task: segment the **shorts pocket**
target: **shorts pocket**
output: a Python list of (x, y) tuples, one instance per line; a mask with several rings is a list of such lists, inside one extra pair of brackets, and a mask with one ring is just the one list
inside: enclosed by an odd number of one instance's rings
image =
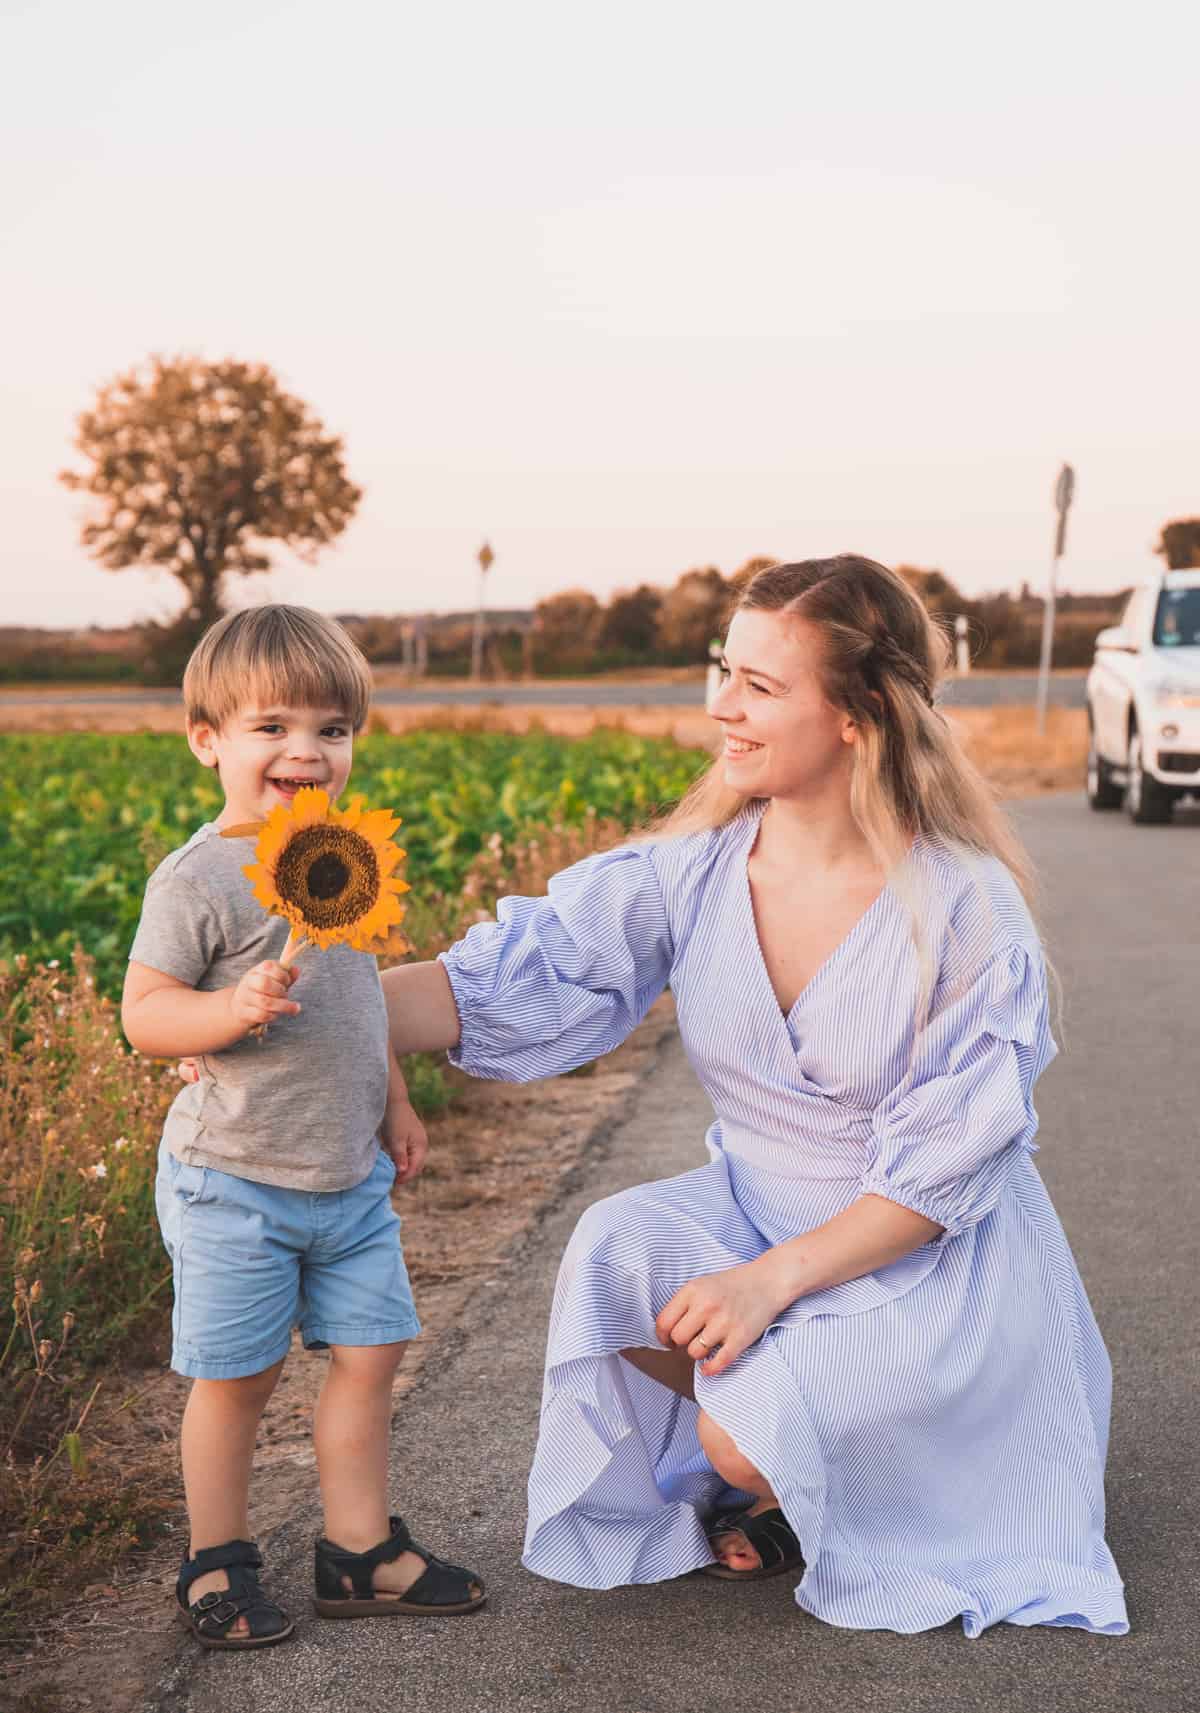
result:
[(173, 1155), (168, 1155), (171, 1189), (174, 1196), (186, 1206), (193, 1205), (203, 1199), (208, 1185), (208, 1167), (188, 1165), (180, 1161)]

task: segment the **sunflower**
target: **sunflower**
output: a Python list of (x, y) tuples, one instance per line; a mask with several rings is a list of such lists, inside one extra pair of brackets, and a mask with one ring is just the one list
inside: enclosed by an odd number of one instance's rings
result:
[(388, 810), (366, 811), (362, 796), (353, 797), (344, 811), (333, 805), (324, 789), (302, 786), (289, 806), (277, 805), (264, 824), (227, 829), (232, 836), (257, 831), (256, 862), (244, 868), (258, 903), (290, 924), (289, 940), (281, 961), (289, 962), (306, 942), (323, 949), (342, 942), (365, 953), (406, 949), (395, 931), (406, 913), (399, 896), (410, 888), (393, 873), (406, 853), (390, 840), (401, 821)]

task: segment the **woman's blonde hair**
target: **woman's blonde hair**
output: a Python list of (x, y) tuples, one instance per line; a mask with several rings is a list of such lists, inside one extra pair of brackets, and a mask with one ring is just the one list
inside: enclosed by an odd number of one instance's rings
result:
[(274, 703), (299, 707), (340, 709), (356, 733), (365, 725), (373, 686), (369, 664), (345, 629), (335, 619), (303, 607), (275, 603), (227, 614), (205, 632), (184, 669), (183, 690), (188, 725), (205, 723), (219, 729), (253, 698), (264, 706)]
[[(846, 553), (832, 558), (769, 566), (758, 571), (736, 597), (730, 616), (741, 611), (771, 611), (812, 624), (821, 637), (823, 689), (830, 705), (846, 711), (858, 728), (852, 758), (851, 813), (881, 868), (890, 875), (900, 866), (915, 835), (924, 835), (1003, 862), (1032, 906), (1033, 882), (1029, 859), (983, 777), (966, 755), (952, 726), (935, 707), (935, 694), (949, 657), (949, 643), (905, 580), (882, 564)], [(698, 779), (677, 806), (651, 830), (656, 836), (673, 836), (721, 826), (734, 817), (749, 799), (725, 785), (722, 764), (717, 761)]]

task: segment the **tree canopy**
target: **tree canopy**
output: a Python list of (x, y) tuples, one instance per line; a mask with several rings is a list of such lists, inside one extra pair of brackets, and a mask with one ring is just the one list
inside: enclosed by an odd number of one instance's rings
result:
[(346, 474), (341, 439), (330, 435), (302, 401), (284, 391), (269, 366), (228, 360), (211, 363), (185, 356), (155, 359), (100, 386), (94, 405), (79, 417), (75, 445), (89, 468), (63, 471), (60, 481), (98, 502), (82, 530), (82, 541), (104, 568), (115, 571), (136, 565), (162, 568), (181, 580), (189, 597), (184, 622), (201, 629), (219, 615), (224, 574), (262, 571), (271, 565), (262, 544), (278, 540), (308, 562), (347, 526), (362, 495)]
[(1200, 566), (1200, 518), (1172, 520), (1163, 526), (1155, 552), (1165, 558), (1167, 569), (1188, 569)]

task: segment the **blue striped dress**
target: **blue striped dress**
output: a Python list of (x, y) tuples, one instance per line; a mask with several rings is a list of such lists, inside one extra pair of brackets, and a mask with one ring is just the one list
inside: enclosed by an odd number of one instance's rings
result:
[[(804, 1610), (837, 1625), (915, 1633), (959, 1617), (969, 1637), (1000, 1621), (1126, 1632), (1122, 1583), (1104, 1538), (1104, 1469), (1111, 1389), (1110, 1363), (1064, 1233), (1034, 1165), (1034, 1082), (1053, 1056), (1042, 949), (1021, 897), (1004, 866), (923, 840), (783, 1017), (760, 952), (746, 866), (765, 804), (751, 801), (725, 828), (594, 856), (554, 877), (546, 899), (509, 898), (444, 956), (463, 1025), (454, 1061), (474, 1076), (522, 1081), (568, 1070), (616, 1047), (670, 982), (686, 1053), (713, 1106), (705, 1165), (600, 1201), (583, 1216), (564, 1255), (553, 1305), (538, 1443), (531, 1475), (524, 1564), (542, 1576), (593, 1589), (672, 1578), (712, 1561), (702, 1523), (730, 1494), (705, 1460), (695, 1430), (697, 1407), (705, 1409), (769, 1481), (801, 1543), (806, 1564), (794, 1596)], [(743, 1263), (836, 1215), (865, 1191), (884, 1196), (943, 1225), (940, 1237), (877, 1272), (800, 1298), (719, 1377), (696, 1373), (697, 1404), (677, 1397), (618, 1357), (624, 1347), (658, 1348), (654, 1320), (678, 1288), (697, 1276)], [(926, 1027), (913, 1028), (923, 984), (933, 979)], [(914, 915), (927, 949), (924, 965), (914, 943)]]

